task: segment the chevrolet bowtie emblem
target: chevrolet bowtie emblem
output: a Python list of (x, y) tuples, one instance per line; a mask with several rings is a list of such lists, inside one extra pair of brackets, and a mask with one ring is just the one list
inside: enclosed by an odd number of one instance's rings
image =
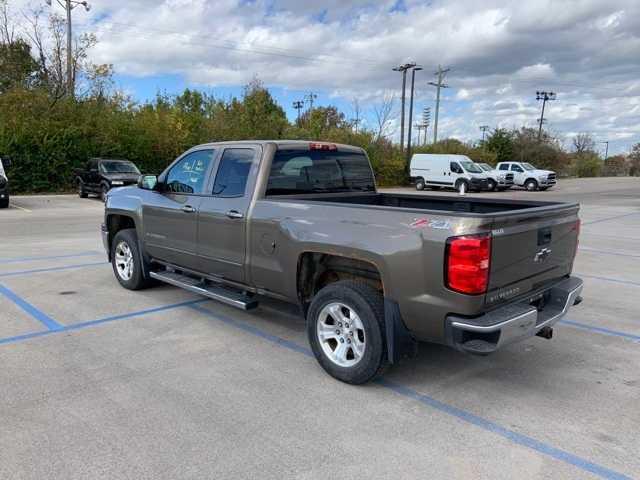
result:
[(539, 263), (544, 262), (549, 256), (552, 252), (550, 248), (544, 248), (539, 251), (538, 251), (534, 257), (534, 262)]

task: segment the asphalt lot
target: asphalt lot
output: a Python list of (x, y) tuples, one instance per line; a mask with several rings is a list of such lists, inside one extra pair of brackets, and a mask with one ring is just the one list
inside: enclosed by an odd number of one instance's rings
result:
[(472, 357), (437, 345), (421, 345), (418, 358), (394, 367), (380, 382), (357, 388), (337, 382), (323, 372), (309, 353), (302, 320), (291, 307), (265, 300), (255, 312), (242, 312), (166, 285), (135, 293), (119, 287), (102, 251), (99, 235), (103, 206), (99, 201), (68, 196), (14, 197), (13, 207), (0, 213), (0, 479), (275, 478), (325, 479), (330, 478), (640, 478), (640, 178), (608, 179), (563, 180), (552, 191), (529, 193), (521, 190), (480, 195), (581, 201), (582, 234), (574, 273), (585, 280), (584, 301), (556, 328), (553, 341), (534, 338), (487, 357)]

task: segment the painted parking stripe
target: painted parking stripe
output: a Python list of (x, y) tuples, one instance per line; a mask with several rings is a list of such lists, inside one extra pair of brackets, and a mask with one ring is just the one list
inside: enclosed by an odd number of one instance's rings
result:
[(0, 259), (0, 264), (6, 264), (26, 262), (62, 259), (102, 255), (103, 253), (96, 251), (88, 251), (72, 254), (60, 255), (42, 256), (22, 257), (8, 258)]
[[(414, 400), (441, 412), (500, 436), (514, 443), (533, 450), (603, 478), (614, 480), (632, 478), (625, 475), (533, 438), (502, 426), (496, 423), (454, 406), (450, 405), (418, 392), (410, 388), (382, 378), (376, 381), (376, 383), (400, 395)], [(258, 328), (208, 310), (199, 306), (191, 305), (190, 308), (226, 324), (271, 342), (281, 347), (312, 357), (313, 355), (310, 349), (299, 345), (293, 342), (264, 331)]]
[(620, 252), (608, 250), (604, 250), (585, 246), (580, 246), (579, 249), (580, 251), (584, 251), (604, 254), (624, 257), (635, 258), (640, 258), (640, 254), (636, 254)]
[(48, 330), (19, 335), (0, 339), (0, 345), (19, 343), (26, 340), (59, 333), (72, 331), (107, 323), (133, 318), (150, 314), (189, 306), (208, 301), (208, 299), (197, 299), (189, 301), (182, 302), (156, 307), (150, 308), (120, 315), (112, 316), (90, 321), (67, 325), (66, 326), (60, 325), (60, 328), (53, 330)]
[(618, 337), (625, 338), (631, 340), (635, 342), (640, 342), (640, 335), (633, 334), (610, 329), (602, 327), (593, 326), (572, 320), (562, 319), (558, 323), (571, 326), (577, 328), (591, 332), (605, 335)]
[(595, 224), (614, 220), (631, 216), (638, 215), (640, 212), (635, 212), (631, 213), (623, 214), (611, 217), (604, 218), (592, 221), (584, 222), (583, 221), (582, 226), (586, 226)]
[(48, 328), (49, 331), (56, 331), (61, 330), (63, 326), (50, 317), (5, 286), (0, 283), (0, 293), (10, 300), (25, 312), (39, 321)]
[(576, 274), (581, 277), (593, 279), (607, 282), (611, 282), (616, 283), (640, 287), (640, 282), (636, 282), (628, 280), (621, 279), (610, 277), (599, 276), (581, 273)]
[(95, 262), (89, 263), (68, 265), (59, 267), (44, 268), (24, 270), (6, 272), (0, 273), (0, 278), (26, 275), (39, 273), (59, 271), (82, 268), (101, 265), (110, 265), (109, 262), (102, 261), (100, 262)]

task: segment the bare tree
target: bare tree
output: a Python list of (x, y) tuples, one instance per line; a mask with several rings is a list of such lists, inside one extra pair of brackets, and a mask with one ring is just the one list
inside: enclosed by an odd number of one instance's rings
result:
[(394, 133), (392, 127), (395, 102), (395, 96), (391, 93), (384, 94), (384, 97), (380, 104), (374, 106), (373, 110), (376, 121), (376, 129), (375, 140), (378, 141), (382, 138), (386, 138)]
[(8, 4), (8, 0), (0, 0), (0, 45), (7, 45), (13, 43), (15, 39), (15, 29), (12, 23), (9, 11)]
[(595, 142), (592, 136), (588, 133), (580, 133), (573, 138), (573, 144), (574, 150), (578, 155), (595, 150)]

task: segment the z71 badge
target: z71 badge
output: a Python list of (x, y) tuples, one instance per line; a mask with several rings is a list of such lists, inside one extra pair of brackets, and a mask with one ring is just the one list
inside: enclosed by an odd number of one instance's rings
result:
[(451, 229), (450, 223), (446, 220), (437, 220), (439, 219), (430, 220), (427, 218), (416, 218), (409, 226), (414, 229), (418, 228), (422, 228), (426, 227), (436, 229), (444, 229), (448, 230)]

